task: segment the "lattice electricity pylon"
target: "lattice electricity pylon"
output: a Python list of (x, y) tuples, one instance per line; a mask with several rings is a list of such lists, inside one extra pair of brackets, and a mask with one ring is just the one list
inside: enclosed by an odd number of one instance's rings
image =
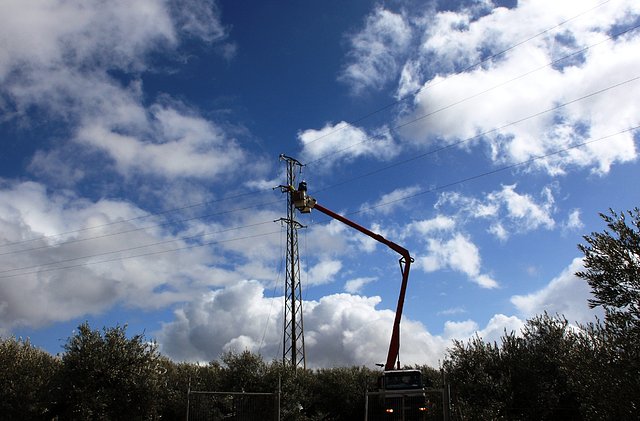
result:
[(285, 286), (285, 297), (283, 331), (283, 365), (295, 368), (306, 368), (302, 303), (302, 292), (300, 276), (300, 262), (298, 250), (298, 229), (304, 227), (296, 219), (296, 210), (292, 198), (291, 189), (295, 184), (296, 169), (300, 172), (303, 165), (295, 159), (282, 154), (279, 158), (287, 163), (287, 185), (281, 186), (281, 191), (287, 194), (287, 217), (280, 220), (287, 225), (287, 244)]

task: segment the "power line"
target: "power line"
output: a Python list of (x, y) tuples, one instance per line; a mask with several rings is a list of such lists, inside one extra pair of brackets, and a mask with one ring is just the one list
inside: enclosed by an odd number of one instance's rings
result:
[(640, 76), (638, 76), (610, 86), (590, 93), (583, 96), (555, 106), (520, 119), (508, 123), (504, 125), (449, 144), (393, 163), (365, 173), (357, 176), (352, 176), (347, 179), (318, 190), (323, 191), (345, 184), (349, 183), (355, 180), (365, 178), (387, 170), (437, 153), (460, 145), (506, 128), (545, 114), (562, 108), (580, 101), (600, 94), (635, 81), (639, 80)]
[[(427, 194), (450, 188), (454, 186), (515, 168), (527, 165), (537, 161), (561, 154), (568, 151), (611, 138), (622, 134), (640, 129), (640, 126), (636, 126), (621, 131), (577, 144), (538, 156), (516, 163), (511, 164), (475, 175), (427, 189), (423, 189), (415, 193), (403, 196), (396, 199), (370, 206), (364, 209), (345, 213), (346, 216), (359, 214), (370, 210), (379, 208)], [(309, 225), (320, 224), (322, 222), (316, 222)], [(324, 221), (330, 221), (329, 218)]]
[[(584, 96), (566, 103), (493, 129), (483, 133), (410, 158), (338, 183), (333, 185), (341, 185), (357, 179), (363, 178), (441, 151), (490, 133), (535, 117), (578, 101), (598, 94), (636, 80), (640, 77), (637, 77)], [(242, 197), (253, 194), (257, 192), (249, 192), (212, 201), (202, 202), (147, 215), (90, 227), (73, 231), (0, 245), (2, 247), (33, 241), (46, 238), (51, 238), (68, 234), (83, 232), (92, 229), (128, 222), (196, 207)], [(395, 127), (396, 129), (410, 124), (465, 101), (485, 93), (491, 90), (566, 59), (633, 30), (640, 26), (640, 24), (611, 36), (606, 39), (522, 75), (455, 103)], [(70, 244), (124, 234), (177, 223), (235, 212), (252, 208), (258, 206), (264, 206), (264, 204), (250, 206), (207, 215), (194, 217), (143, 227), (86, 238), (71, 240), (58, 245), (57, 248)], [(45, 264), (51, 265), (91, 258), (133, 250), (197, 237), (193, 236), (168, 240), (91, 256), (78, 257)], [(50, 245), (1, 253), (0, 256), (55, 247)], [(40, 265), (30, 267), (13, 269), (6, 271), (0, 271), (2, 273), (39, 267)], [(511, 47), (507, 51), (527, 41), (524, 41)], [(311, 164), (327, 157), (326, 156), (311, 162)], [(265, 204), (271, 204), (278, 203), (274, 201)], [(339, 153), (345, 149), (332, 153), (335, 154)], [(258, 193), (268, 192), (264, 190)], [(543, 32), (548, 32), (552, 28)]]
[[(572, 17), (561, 22), (554, 26), (529, 37), (510, 46), (505, 49), (491, 55), (452, 74), (452, 78), (469, 71), (502, 55), (532, 40), (564, 25), (571, 21), (576, 19), (610, 2), (612, 0), (606, 0)], [(342, 126), (315, 138), (304, 145), (308, 145), (345, 129), (351, 125), (356, 124), (370, 117), (388, 109), (424, 91), (447, 81), (445, 79), (430, 85), (424, 85), (416, 90), (406, 94), (398, 99), (380, 108), (368, 113), (363, 116), (349, 122)]]
[[(587, 141), (541, 155), (516, 163), (508, 165), (502, 167), (431, 188), (427, 189), (423, 189), (415, 193), (385, 202), (370, 206), (368, 208), (346, 213), (344, 214), (348, 216), (358, 214), (372, 209), (376, 209), (423, 195), (450, 188), (454, 186), (478, 179), (518, 167), (527, 165), (537, 161), (561, 154), (565, 152), (614, 137), (622, 134), (640, 129), (640, 125), (608, 135)], [(183, 246), (167, 250), (163, 250), (130, 256), (113, 258), (95, 262), (86, 262), (68, 266), (48, 268), (33, 271), (7, 275), (1, 275), (0, 279), (10, 278), (20, 276), (52, 271), (68, 269), (118, 261), (167, 253), (200, 247), (256, 238), (279, 233), (280, 231), (271, 232), (224, 240), (215, 241), (199, 244)], [(49, 265), (56, 264), (81, 259), (81, 258), (46, 264)], [(100, 257), (102, 254), (82, 257), (87, 258)], [(8, 271), (31, 269), (38, 266), (19, 269), (13, 269)], [(319, 221), (309, 225), (318, 225), (324, 221)], [(128, 250), (122, 250), (105, 254), (112, 254)], [(257, 225), (264, 224), (265, 222), (256, 224)], [(173, 242), (175, 239), (167, 242)], [(6, 270), (0, 273), (6, 273)]]
[[(66, 245), (89, 241), (120, 235), (127, 234), (134, 232), (142, 231), (154, 228), (172, 225), (179, 223), (209, 218), (215, 216), (219, 216), (245, 210), (271, 205), (280, 202), (278, 201), (270, 201), (240, 208), (236, 208), (211, 214), (201, 215), (193, 217), (180, 219), (152, 225), (134, 228), (127, 230), (104, 234), (90, 237), (73, 239), (57, 245), (46, 245), (30, 248), (16, 250), (0, 253), (0, 256), (10, 255), (25, 252), (34, 251), (51, 248), (59, 248)], [(125, 221), (119, 221), (115, 223), (122, 223)]]
[[(210, 201), (205, 201), (131, 218), (88, 227), (80, 229), (2, 244), (0, 244), (0, 248), (34, 241), (62, 236), (134, 221), (181, 211), (197, 207), (257, 194), (266, 193), (268, 189), (255, 192), (249, 192)], [(413, 120), (401, 124), (391, 129), (397, 129), (408, 125), (476, 97), (542, 69), (582, 53), (591, 48), (638, 28), (640, 24), (612, 35), (604, 40), (591, 45), (559, 59), (488, 89), (424, 115), (420, 116)], [(470, 65), (451, 75), (456, 76), (475, 68), (526, 43), (590, 12), (612, 1), (606, 0), (576, 15), (540, 32), (514, 44), (505, 49), (491, 55), (480, 61)], [(348, 123), (354, 124), (418, 94), (423, 91), (446, 81), (442, 80), (433, 84), (424, 86), (391, 103)], [(341, 152), (372, 139), (368, 138), (346, 148), (333, 152), (308, 163), (310, 165), (331, 155)], [(307, 143), (309, 144), (328, 136), (347, 127), (343, 126), (317, 138)], [(148, 228), (172, 224), (169, 223), (153, 225)], [(175, 221), (177, 222), (187, 221), (195, 218)], [(102, 238), (101, 235), (93, 238)], [(106, 236), (120, 234), (114, 233)], [(89, 239), (77, 240), (85, 241)]]
[[(640, 75), (627, 80), (590, 93), (564, 103), (511, 122), (499, 127), (427, 152), (414, 156), (348, 179), (319, 190), (322, 191), (379, 173), (390, 169), (454, 147), (472, 140), (520, 123), (547, 113), (557, 110), (566, 106), (603, 93), (635, 81), (640, 80)], [(236, 227), (211, 233), (180, 237), (168, 240), (93, 255), (71, 258), (44, 264), (45, 266), (92, 258), (170, 243), (170, 242), (191, 240), (225, 232), (261, 225), (271, 221), (267, 221), (249, 225)], [(143, 227), (125, 231), (84, 239), (73, 240), (59, 245), (57, 249), (68, 244), (75, 243), (138, 231), (151, 227)], [(208, 215), (215, 216), (266, 205), (278, 203), (278, 201), (240, 208)], [(4, 253), (0, 256), (56, 247), (52, 245)], [(39, 267), (43, 265), (36, 265), (25, 267), (17, 268), (0, 271), (0, 274)], [(153, 226), (153, 227), (171, 224), (167, 223)], [(184, 222), (198, 217), (181, 220)]]
[(38, 267), (47, 266), (74, 261), (93, 258), (135, 250), (161, 245), (163, 245), (178, 241), (184, 241), (207, 237), (208, 236), (242, 229), (251, 228), (273, 222), (274, 221), (266, 221), (248, 225), (235, 227), (226, 229), (211, 233), (201, 234), (176, 238), (138, 246), (106, 252), (60, 260), (54, 262), (4, 270), (0, 270), (0, 275), (9, 272), (32, 269)]
[(244, 237), (240, 237), (224, 240), (214, 241), (205, 243), (188, 245), (167, 250), (163, 250), (135, 255), (108, 259), (94, 262), (86, 262), (67, 266), (41, 269), (33, 271), (0, 276), (0, 279), (10, 278), (20, 276), (60, 270), (76, 268), (81, 267), (92, 266), (97, 264), (108, 263), (125, 260), (173, 252), (202, 247), (237, 241), (252, 239), (262, 237), (279, 233), (279, 231), (273, 231), (268, 233), (256, 234)]
[[(195, 203), (162, 211), (116, 221), (106, 223), (69, 231), (48, 235), (44, 235), (28, 239), (0, 244), (0, 248), (8, 247), (12, 246), (40, 240), (44, 240), (88, 231), (92, 230), (135, 221), (182, 211), (198, 207), (204, 206), (229, 200), (238, 199), (246, 196), (266, 193), (272, 191), (271, 189), (264, 189), (252, 192), (249, 192), (214, 200)], [(145, 229), (167, 225), (172, 223), (159, 224), (139, 229)], [(190, 220), (195, 218), (183, 220), (178, 220), (174, 222), (182, 222)], [(115, 235), (120, 233), (105, 234), (104, 236)], [(0, 255), (11, 254), (12, 252), (2, 253)], [(102, 235), (93, 238), (102, 238)], [(26, 252), (33, 249), (25, 249)], [(81, 239), (80, 241), (85, 241), (85, 239)], [(34, 249), (42, 248), (41, 246)], [(92, 238), (87, 238), (87, 240)]]

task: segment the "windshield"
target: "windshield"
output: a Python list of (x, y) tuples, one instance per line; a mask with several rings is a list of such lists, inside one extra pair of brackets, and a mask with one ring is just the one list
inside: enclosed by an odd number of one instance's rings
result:
[(385, 389), (389, 390), (391, 389), (395, 390), (402, 389), (415, 389), (422, 388), (421, 373), (419, 372), (399, 372), (395, 373), (391, 372), (384, 373), (384, 385)]

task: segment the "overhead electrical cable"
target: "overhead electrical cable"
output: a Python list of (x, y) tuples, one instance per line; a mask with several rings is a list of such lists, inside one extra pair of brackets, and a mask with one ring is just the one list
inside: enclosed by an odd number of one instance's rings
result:
[(72, 239), (58, 244), (49, 244), (36, 247), (20, 249), (1, 253), (0, 256), (9, 255), (51, 248), (59, 249), (62, 246), (99, 239), (141, 231), (159, 227), (168, 226), (195, 220), (199, 220), (232, 213), (240, 211), (252, 209), (258, 207), (262, 207), (278, 203), (281, 201), (272, 201), (252, 205), (240, 208), (236, 208), (211, 214), (201, 215), (166, 222), (142, 227), (132, 228), (127, 230), (103, 234), (90, 237)]
[[(568, 151), (601, 141), (626, 133), (640, 129), (640, 126), (635, 126), (615, 133), (573, 145), (519, 162), (511, 164), (475, 175), (431, 188), (426, 189), (385, 202), (370, 206), (365, 209), (345, 213), (346, 216), (358, 214), (368, 210), (375, 209), (430, 193), (442, 190), (471, 181), (518, 167), (527, 165), (540, 160), (561, 154)], [(47, 268), (32, 271), (6, 275), (0, 275), (0, 279), (10, 278), (20, 276), (87, 266), (161, 254), (173, 252), (200, 247), (262, 237), (279, 233), (280, 231), (271, 232), (242, 237), (183, 246), (167, 250), (163, 250), (129, 256), (119, 257), (93, 262), (86, 262), (68, 266)], [(326, 221), (317, 221), (310, 225), (318, 225)], [(82, 258), (90, 258), (102, 256), (99, 254), (92, 256), (86, 256)], [(63, 263), (63, 260), (56, 263)], [(166, 242), (173, 242), (174, 240)]]
[(501, 126), (455, 142), (406, 158), (376, 169), (356, 176), (352, 176), (347, 179), (323, 188), (316, 191), (323, 191), (331, 189), (341, 185), (349, 183), (355, 180), (365, 178), (379, 173), (440, 152), (482, 137), (506, 128), (557, 110), (580, 101), (584, 100), (622, 86), (632, 82), (640, 80), (640, 76), (635, 77), (599, 90), (590, 93), (564, 103), (508, 123)]
[(0, 270), (0, 274), (4, 274), (10, 272), (32, 269), (40, 267), (53, 265), (86, 259), (90, 259), (103, 256), (127, 252), (155, 246), (168, 244), (178, 241), (186, 241), (209, 236), (242, 229), (251, 228), (273, 222), (274, 221), (264, 221), (248, 225), (234, 227), (214, 232), (176, 238), (137, 246), (89, 255), (81, 256), (35, 265), (10, 269)]
[[(453, 77), (460, 75), (484, 64), (532, 40), (564, 25), (610, 2), (612, 0), (606, 0), (578, 14), (536, 34), (528, 37), (504, 49), (466, 67), (450, 75)], [(304, 145), (308, 145), (345, 129), (351, 125), (356, 124), (368, 118), (407, 100), (424, 91), (447, 81), (451, 79), (444, 79), (429, 85), (424, 85), (418, 89), (404, 95), (397, 100), (364, 115), (343, 125), (313, 139)]]
[(33, 271), (7, 275), (0, 275), (0, 279), (16, 277), (20, 276), (67, 269), (90, 266), (100, 264), (126, 260), (168, 253), (207, 246), (227, 243), (231, 242), (252, 239), (280, 233), (279, 230), (265, 233), (257, 234), (247, 236), (215, 241), (205, 243), (188, 245), (174, 248), (173, 249), (156, 251), (130, 256), (119, 257), (98, 261), (81, 263), (68, 266), (48, 268), (41, 269)]
[[(53, 234), (40, 236), (28, 239), (0, 244), (0, 248), (8, 247), (21, 244), (35, 241), (55, 238), (67, 235), (75, 234), (92, 230), (135, 221), (182, 211), (198, 207), (204, 206), (229, 200), (238, 199), (247, 196), (266, 193), (272, 191), (272, 189), (263, 189), (261, 190), (253, 191), (226, 197), (214, 200), (200, 202), (187, 205), (180, 207), (173, 208), (158, 212), (150, 213), (143, 215), (126, 219), (119, 220), (74, 230)], [(165, 224), (161, 224), (159, 225), (150, 226), (150, 227), (161, 226)], [(176, 221), (181, 223), (181, 220)], [(101, 238), (100, 236), (95, 238)]]
[[(567, 102), (508, 123), (504, 125), (476, 135), (429, 151), (388, 165), (377, 169), (348, 179), (324, 188), (317, 190), (322, 191), (382, 172), (387, 170), (425, 157), (459, 145), (472, 140), (520, 123), (575, 103), (609, 91), (635, 81), (640, 80), (640, 75), (630, 79), (590, 93), (574, 99)], [(254, 224), (235, 227), (215, 232), (175, 238), (129, 248), (122, 249), (98, 254), (72, 258), (57, 261), (44, 264), (45, 266), (98, 257), (106, 255), (113, 254), (180, 241), (191, 240), (225, 232), (262, 225), (273, 221), (265, 221)], [(150, 228), (151, 227), (143, 227), (122, 232), (107, 234), (102, 236), (90, 238), (93, 239), (132, 232)], [(0, 271), (0, 274), (16, 271), (30, 269), (43, 266), (43, 264), (25, 267), (17, 268)], [(45, 246), (41, 247), (0, 254), (0, 256), (21, 252), (32, 251), (48, 248), (53, 248), (56, 246)], [(263, 206), (266, 204), (258, 205), (221, 212), (218, 214), (224, 214), (230, 212), (252, 208), (258, 206)], [(74, 243), (87, 240), (88, 239), (79, 239), (58, 245), (56, 249), (70, 243)], [(278, 202), (268, 202), (267, 204), (280, 203)]]
[[(640, 126), (635, 126), (618, 132), (576, 144), (522, 161), (504, 166), (472, 176), (454, 181), (431, 188), (426, 189), (391, 200), (367, 207), (356, 211), (347, 212), (343, 215), (348, 216), (359, 214), (370, 210), (379, 208), (427, 194), (447, 189), (454, 186), (515, 168), (528, 165), (534, 162), (554, 156), (576, 149), (626, 133), (635, 131), (640, 129)], [(309, 225), (318, 225), (323, 223), (333, 221), (329, 217), (323, 220), (315, 222)]]
[[(13, 242), (0, 244), (0, 249), (11, 246), (45, 239), (49, 239), (129, 222), (176, 212), (255, 194), (265, 193), (271, 189), (265, 189), (261, 191), (244, 193), (215, 200), (196, 203), (159, 212), (93, 226), (80, 229)], [(414, 123), (498, 88), (547, 67), (551, 66), (569, 58), (582, 53), (591, 48), (638, 28), (640, 24), (609, 36), (603, 40), (509, 80), (433, 111), (388, 129), (389, 131), (398, 129)], [(225, 212), (188, 218), (122, 231), (66, 241), (61, 244), (68, 244), (124, 234), (137, 231), (174, 224), (236, 211), (235, 209)], [(453, 75), (458, 75), (519, 46), (591, 11), (611, 1), (607, 0), (577, 15), (539, 33), (515, 44), (508, 48), (462, 70)], [(328, 157), (345, 151), (365, 142), (372, 140), (372, 137), (335, 151), (311, 161), (306, 165), (311, 165)], [(16, 250), (0, 253), (0, 256), (11, 254), (48, 248), (53, 245), (45, 245), (32, 248)], [(414, 95), (443, 81), (434, 84), (426, 85), (408, 96)], [(355, 121), (359, 121), (392, 105), (390, 104)], [(251, 207), (236, 209), (238, 210), (245, 210)], [(395, 104), (407, 98), (406, 97), (394, 103)], [(407, 162), (418, 158), (413, 158), (403, 162)], [(401, 165), (399, 162), (391, 166)], [(422, 153), (419, 157), (426, 155)], [(426, 154), (435, 153), (433, 151)]]
[(259, 346), (258, 347), (258, 355), (260, 355), (263, 345), (265, 341), (267, 330), (271, 319), (271, 315), (275, 299), (276, 293), (278, 286), (282, 284), (281, 279), (286, 259), (285, 245), (283, 233), (284, 233), (284, 226), (281, 226), (280, 235), (280, 249), (281, 253), (280, 258), (280, 263), (277, 270), (274, 283), (273, 288), (269, 302), (269, 310), (267, 316), (267, 318)]
[[(611, 40), (624, 34), (632, 31), (640, 27), (640, 23), (632, 27), (626, 29), (610, 36), (600, 41), (536, 68), (526, 72), (506, 81), (500, 83), (491, 87), (427, 113), (419, 116), (411, 120), (386, 129), (389, 134), (394, 130), (410, 125), (429, 117), (487, 93), (491, 91), (523, 78), (541, 70), (559, 63), (570, 58), (581, 54), (588, 50)], [(374, 140), (372, 137), (368, 137), (363, 140), (333, 151), (306, 163), (306, 165), (312, 165), (329, 157), (346, 151), (364, 143)]]

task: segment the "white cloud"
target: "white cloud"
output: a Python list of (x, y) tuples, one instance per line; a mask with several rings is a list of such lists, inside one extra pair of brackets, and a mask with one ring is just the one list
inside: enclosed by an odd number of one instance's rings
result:
[[(245, 349), (262, 354), (267, 360), (281, 357), (282, 297), (266, 298), (262, 287), (255, 281), (241, 281), (234, 285), (205, 295), (175, 312), (175, 321), (164, 324), (162, 330), (156, 334), (163, 353), (177, 360), (208, 361), (218, 357), (225, 350), (241, 351)], [(364, 297), (346, 294), (336, 294), (323, 297), (318, 301), (308, 301), (303, 304), (304, 317), (306, 358), (308, 367), (327, 367), (361, 365), (373, 368), (375, 363), (385, 362), (394, 315), (393, 311), (376, 309), (380, 302), (380, 297)], [(430, 335), (422, 324), (405, 318), (401, 327), (402, 346), (401, 353), (401, 364), (421, 364), (428, 363), (436, 367), (448, 344), (448, 340)]]
[(245, 153), (233, 140), (228, 138), (225, 133), (212, 123), (196, 115), (188, 115), (173, 108), (154, 106), (152, 118), (142, 130), (135, 130), (130, 134), (122, 134), (109, 127), (88, 123), (79, 130), (76, 138), (78, 142), (103, 150), (114, 160), (117, 170), (124, 176), (140, 173), (170, 178), (181, 177), (215, 178), (233, 171), (245, 161)]
[(509, 238), (509, 234), (505, 227), (499, 222), (495, 222), (495, 223), (491, 225), (488, 231), (500, 240), (505, 241)]
[(361, 277), (357, 278), (348, 280), (345, 284), (344, 289), (347, 293), (354, 294), (361, 293), (364, 286), (372, 282), (377, 281), (378, 278), (374, 277)]
[(20, 68), (47, 68), (99, 63), (114, 68), (142, 67), (145, 54), (149, 47), (161, 42), (176, 43), (176, 32), (164, 2), (153, 0), (141, 0), (134, 4), (121, 0), (108, 2), (92, 1), (40, 2), (36, 0), (6, 0), (0, 6), (0, 39), (5, 40), (0, 56), (0, 78), (4, 78), (18, 66), (29, 64)]
[(230, 351), (239, 352), (247, 350), (269, 356), (276, 356), (281, 338), (279, 330), (281, 326), (283, 298), (267, 298), (263, 296), (264, 288), (256, 281), (240, 281), (231, 286), (205, 294), (179, 309), (175, 311), (175, 320), (164, 324), (161, 331), (157, 333), (162, 352), (178, 361), (210, 361), (218, 358), (224, 352)]
[(582, 230), (584, 228), (584, 224), (581, 220), (581, 213), (579, 209), (573, 209), (569, 215), (565, 224), (565, 228), (569, 230), (576, 231)]
[[(280, 249), (278, 230), (273, 221), (275, 214), (270, 211), (234, 213), (235, 223), (250, 226), (251, 231), (230, 230), (229, 225), (184, 221), (185, 231), (167, 232), (161, 216), (153, 216), (126, 201), (102, 200), (95, 202), (80, 198), (68, 191), (49, 193), (42, 184), (27, 182), (6, 184), (0, 190), (0, 239), (4, 245), (0, 247), (0, 264), (2, 268), (0, 287), (0, 325), (7, 327), (22, 325), (34, 327), (105, 311), (117, 303), (137, 308), (158, 309), (185, 300), (211, 286), (227, 285), (241, 274), (267, 280), (274, 280), (276, 270), (263, 263), (276, 260)], [(235, 257), (232, 265), (227, 259), (230, 254)], [(257, 235), (262, 241), (254, 241)]]
[(450, 240), (446, 241), (438, 239), (430, 238), (427, 243), (426, 255), (416, 258), (416, 266), (427, 272), (431, 272), (444, 269), (450, 269), (464, 273), (474, 282), (483, 288), (496, 288), (499, 284), (487, 274), (482, 274), (480, 270), (481, 266), (481, 260), (478, 248), (468, 238), (458, 232)]
[(468, 338), (474, 335), (474, 333), (478, 331), (479, 327), (478, 327), (477, 323), (471, 320), (468, 320), (459, 322), (449, 321), (445, 322), (443, 335), (444, 337), (453, 339)]
[(302, 147), (301, 159), (305, 162), (313, 162), (320, 168), (327, 169), (340, 162), (351, 161), (355, 158), (369, 156), (386, 160), (395, 156), (399, 152), (392, 136), (387, 128), (383, 127), (368, 133), (364, 129), (356, 127), (343, 121), (334, 125), (326, 124), (321, 130), (309, 129), (298, 133), (298, 139)]
[(536, 203), (530, 195), (525, 194), (523, 195), (515, 192), (516, 185), (505, 185), (501, 191), (489, 194), (487, 198), (488, 202), (496, 202), (504, 206), (506, 211), (506, 216), (520, 226), (524, 226), (526, 231), (534, 230), (543, 227), (549, 229), (553, 228), (555, 224), (554, 220), (550, 215), (553, 209), (553, 197), (547, 187), (543, 192), (543, 196), (546, 201), (542, 203)]
[(383, 194), (379, 199), (379, 200), (373, 203), (364, 203), (360, 209), (366, 213), (371, 213), (376, 212), (384, 215), (388, 215), (398, 208), (407, 204), (406, 200), (420, 191), (420, 186), (408, 186), (410, 187), (399, 188), (389, 193)]
[[(84, 149), (59, 141), (46, 152), (37, 151), (29, 169), (63, 185), (71, 185), (96, 170), (83, 162), (96, 160), (87, 149), (105, 152), (115, 163), (114, 168), (126, 177), (134, 173), (159, 176), (192, 177), (218, 177), (231, 171), (233, 161), (243, 162), (245, 154), (233, 139), (215, 125), (193, 112), (170, 105), (155, 105), (149, 110), (145, 104), (140, 73), (147, 69), (149, 54), (160, 51), (165, 52), (169, 58), (177, 53), (176, 47), (186, 38), (218, 43), (226, 38), (226, 30), (220, 21), (218, 8), (212, 0), (191, 0), (179, 2), (158, 0), (140, 0), (133, 3), (122, 0), (105, 2), (96, 0), (45, 3), (31, 0), (18, 1), (10, 0), (0, 3), (0, 42), (4, 47), (0, 53), (0, 93), (12, 99), (11, 103), (0, 103), (7, 115), (21, 116), (28, 124), (27, 112), (35, 107), (66, 123), (72, 138), (84, 145)], [(127, 76), (128, 83), (111, 75), (112, 70), (118, 70)]]
[[(248, 350), (261, 353), (265, 359), (281, 358), (282, 297), (269, 298), (264, 296), (264, 288), (256, 281), (240, 281), (224, 288), (201, 296), (175, 312), (175, 319), (163, 325), (158, 337), (162, 352), (176, 360), (208, 361), (218, 357), (224, 351), (233, 350), (237, 351)], [(329, 367), (359, 365), (372, 367), (376, 363), (384, 362), (388, 347), (394, 315), (392, 310), (378, 308), (381, 301), (379, 297), (368, 297), (346, 294), (334, 294), (322, 298), (318, 301), (306, 301), (303, 306), (307, 365), (311, 367)], [(404, 316), (401, 327), (401, 364), (428, 364), (436, 368), (454, 339), (465, 341), (477, 335), (487, 342), (499, 341), (506, 331), (520, 333), (526, 319), (546, 311), (552, 314), (562, 313), (571, 321), (584, 322), (593, 320), (594, 311), (588, 309), (586, 302), (588, 295), (576, 282), (573, 272), (580, 268), (580, 259), (575, 259), (569, 267), (542, 289), (527, 296), (513, 296), (512, 301), (520, 315), (494, 314), (483, 328), (475, 320), (445, 321), (441, 335), (433, 335), (423, 325)], [(465, 313), (463, 309), (455, 308), (442, 314), (454, 314)]]
[(415, 232), (424, 235), (428, 235), (435, 232), (440, 232), (449, 231), (455, 228), (455, 220), (448, 216), (438, 215), (432, 219), (417, 221), (413, 222), (408, 225), (406, 231), (409, 233)]
[(350, 37), (351, 49), (348, 53), (348, 63), (338, 79), (348, 84), (353, 92), (358, 94), (368, 89), (379, 89), (394, 78), (400, 65), (400, 61), (412, 38), (412, 29), (404, 16), (378, 6), (367, 18), (363, 30)]
[(451, 308), (443, 310), (438, 312), (437, 315), (448, 315), (463, 314), (467, 312), (463, 307), (453, 307), (455, 308)]
[(523, 317), (529, 318), (546, 311), (549, 315), (562, 314), (571, 322), (592, 322), (595, 315), (602, 315), (602, 311), (589, 309), (587, 300), (593, 297), (587, 282), (575, 276), (576, 272), (583, 269), (582, 259), (576, 257), (570, 265), (541, 290), (525, 295), (516, 295), (512, 297), (511, 301)]
[(501, 314), (495, 314), (483, 329), (477, 332), (480, 337), (486, 342), (498, 342), (505, 333), (515, 332), (516, 334), (520, 333), (525, 324), (524, 321), (515, 316), (508, 316)]
[(491, 222), (488, 231), (502, 241), (506, 240), (511, 234), (516, 233), (520, 234), (543, 228), (548, 230), (553, 229), (556, 225), (553, 215), (555, 208), (555, 201), (551, 187), (545, 187), (540, 194), (540, 198), (536, 199), (529, 194), (521, 194), (516, 191), (517, 185), (503, 185), (501, 189), (486, 194), (483, 200), (462, 195), (458, 193), (443, 193), (439, 198), (436, 207), (441, 209), (448, 205), (456, 212), (474, 218), (487, 219)]
[(334, 282), (336, 274), (338, 274), (342, 268), (342, 263), (337, 260), (323, 260), (310, 268), (306, 277), (309, 285), (319, 285)]
[[(499, 165), (518, 163), (637, 126), (640, 122), (637, 98), (640, 93), (640, 84), (636, 81), (517, 124), (509, 124), (636, 77), (639, 55), (632, 53), (640, 48), (640, 37), (636, 31), (598, 45), (600, 41), (634, 21), (640, 14), (639, 6), (627, 4), (620, 8), (608, 3), (577, 19), (568, 20), (580, 10), (590, 9), (581, 2), (526, 1), (511, 9), (494, 9), (492, 13), (475, 19), (466, 11), (437, 13), (434, 18), (418, 22), (427, 23), (421, 52), (409, 59), (411, 74), (402, 80), (415, 86), (419, 70), (423, 71), (424, 89), (414, 97), (414, 109), (400, 120), (407, 123), (425, 115), (437, 114), (402, 128), (405, 139), (418, 144), (430, 143), (438, 139), (447, 143), (473, 138), (480, 133), (489, 133), (481, 139), (493, 150), (492, 160)], [(536, 161), (533, 165), (552, 174), (563, 173), (570, 166), (586, 167), (597, 173), (607, 173), (612, 164), (632, 161), (638, 158), (632, 132), (626, 132), (613, 138), (593, 143)], [(458, 69), (480, 61), (484, 54), (498, 52), (513, 45), (514, 40), (526, 39), (565, 20), (569, 22), (508, 51), (485, 65), (457, 74)], [(594, 46), (568, 61), (547, 65), (571, 52)], [(399, 91), (410, 91), (401, 86)]]

